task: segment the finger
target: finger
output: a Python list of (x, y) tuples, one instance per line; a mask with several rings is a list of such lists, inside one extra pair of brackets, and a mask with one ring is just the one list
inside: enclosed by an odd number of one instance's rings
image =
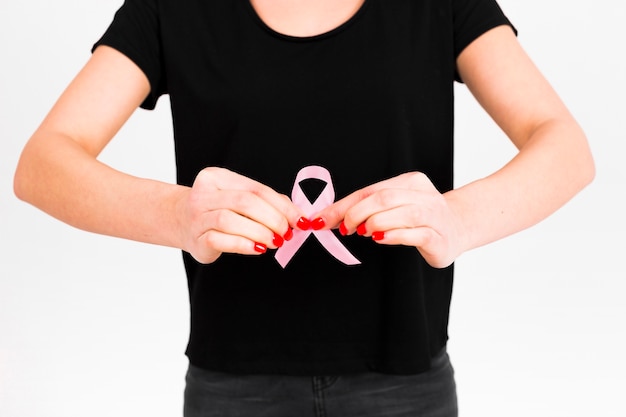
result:
[(201, 221), (198, 227), (202, 235), (208, 231), (213, 230), (230, 235), (240, 236), (252, 241), (265, 244), (269, 248), (279, 248), (284, 242), (284, 238), (280, 235), (264, 225), (254, 220), (229, 210), (223, 209), (206, 212)]
[[(354, 227), (367, 224), (367, 230), (386, 230), (399, 227), (409, 227), (417, 225), (413, 219), (415, 213), (411, 210), (415, 206), (419, 207), (419, 203), (422, 198), (422, 193), (404, 189), (391, 189), (387, 188), (376, 192), (353, 206), (345, 214), (344, 222), (348, 228)], [(363, 226), (359, 229), (361, 235), (362, 234)]]
[[(339, 200), (312, 216), (312, 219), (322, 218), (327, 228), (337, 228), (343, 220), (347, 211), (356, 204), (369, 195), (367, 189), (361, 189)], [(342, 234), (346, 234), (343, 230), (342, 228)]]
[(279, 193), (270, 187), (266, 185), (246, 177), (228, 171), (217, 186), (221, 189), (241, 190), (250, 192), (265, 201), (286, 217), (290, 225), (295, 225), (300, 217), (304, 216), (304, 212), (291, 201), (286, 195)]
[(419, 227), (415, 228), (394, 229), (383, 232), (374, 232), (371, 237), (377, 244), (415, 246), (419, 252), (429, 265), (436, 268), (444, 268), (450, 265), (454, 260), (454, 252), (450, 250), (449, 243), (445, 238), (434, 229), (427, 227)]
[[(344, 220), (347, 211), (360, 202), (368, 197), (379, 189), (384, 188), (389, 180), (385, 180), (371, 185), (356, 191), (330, 205), (314, 215), (312, 218), (319, 218), (323, 219), (327, 227), (332, 228), (338, 227)], [(343, 235), (345, 231), (342, 226), (341, 231)]]
[[(212, 253), (213, 251), (217, 251), (220, 253), (233, 253), (247, 255), (259, 255), (264, 253), (268, 250), (265, 244), (240, 236), (221, 232), (217, 230), (210, 230), (201, 236), (200, 242), (208, 253)], [(200, 249), (200, 253), (202, 253), (202, 249)]]
[(260, 197), (285, 215), (288, 219), (293, 220), (294, 224), (304, 213), (286, 196), (277, 192), (268, 186), (250, 178), (234, 172), (225, 169), (215, 168), (211, 170), (216, 170), (215, 183), (218, 189), (227, 190), (225, 189), (248, 191)]
[(304, 216), (304, 213), (296, 206), (292, 202), (288, 197), (259, 182), (226, 169), (210, 167), (203, 170), (196, 179), (200, 188), (204, 188), (223, 191), (232, 190), (244, 191), (255, 195), (272, 207), (286, 219), (286, 224), (282, 222), (279, 227), (276, 223), (268, 224), (272, 229), (283, 236), (288, 230), (289, 226), (294, 227), (300, 217)]
[(265, 199), (258, 195), (248, 191), (225, 190), (219, 192), (220, 198), (227, 208), (276, 232), (281, 234), (285, 234), (290, 224), (284, 214), (273, 205)]
[(370, 236), (372, 231), (383, 231), (398, 228), (404, 228), (417, 227), (431, 224), (437, 203), (437, 195), (427, 192), (403, 189), (383, 189), (371, 195), (350, 208), (345, 214), (342, 228), (344, 232), (349, 233), (355, 231), (361, 235)]
[(425, 220), (421, 220), (421, 216), (416, 206), (402, 201), (397, 205), (389, 207), (383, 206), (368, 198), (360, 202), (347, 212), (344, 221), (344, 229), (351, 233), (355, 230), (359, 235), (366, 236), (371, 236), (375, 231), (382, 232), (394, 229), (415, 227), (425, 225)]
[[(426, 175), (420, 172), (411, 172), (394, 177), (371, 185), (356, 191), (331, 205), (318, 213), (314, 216), (323, 218), (328, 226), (333, 227), (337, 227), (341, 222), (345, 220), (346, 214), (350, 209), (362, 201), (382, 190), (389, 189), (408, 190), (423, 191), (427, 192), (436, 190)], [(341, 227), (343, 233), (345, 232), (352, 233), (360, 223), (353, 219), (346, 222)], [(367, 216), (361, 216), (361, 220), (367, 218)]]
[(403, 228), (387, 230), (383, 232), (379, 232), (377, 231), (372, 233), (372, 239), (380, 244), (391, 245), (400, 245), (417, 247), (418, 249), (423, 248), (430, 248), (437, 240), (441, 238), (434, 229), (427, 227), (418, 227), (416, 228)]
[[(211, 193), (207, 193), (197, 192), (194, 198), (193, 204), (198, 217), (203, 216), (207, 213), (223, 210), (232, 212), (256, 222), (282, 236), (287, 236), (291, 230), (288, 219), (277, 209), (259, 196), (248, 191), (230, 190), (219, 190)], [(204, 225), (210, 227), (210, 223)]]

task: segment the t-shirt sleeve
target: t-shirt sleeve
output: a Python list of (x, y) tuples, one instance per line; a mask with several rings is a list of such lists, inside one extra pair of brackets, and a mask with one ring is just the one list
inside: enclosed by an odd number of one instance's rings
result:
[(454, 46), (455, 58), (471, 43), (480, 36), (491, 29), (502, 25), (506, 25), (510, 26), (517, 36), (517, 30), (505, 15), (496, 0), (453, 0)]
[(101, 45), (109, 46), (124, 54), (130, 59), (142, 70), (149, 80), (151, 91), (140, 107), (151, 110), (155, 108), (158, 98), (167, 92), (165, 73), (163, 69), (159, 22), (157, 5), (155, 0), (126, 0), (116, 13), (111, 24), (100, 39), (94, 44), (92, 51)]

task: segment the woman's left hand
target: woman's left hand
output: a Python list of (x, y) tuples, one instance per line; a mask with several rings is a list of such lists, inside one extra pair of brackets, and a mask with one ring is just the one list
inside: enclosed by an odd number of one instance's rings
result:
[(332, 228), (339, 227), (341, 234), (346, 235), (356, 232), (360, 235), (370, 237), (379, 244), (414, 246), (431, 266), (439, 268), (447, 267), (463, 252), (461, 222), (451, 208), (445, 196), (439, 192), (425, 174), (418, 172), (411, 172), (369, 186), (355, 192), (329, 206), (315, 216), (323, 219), (326, 225)]

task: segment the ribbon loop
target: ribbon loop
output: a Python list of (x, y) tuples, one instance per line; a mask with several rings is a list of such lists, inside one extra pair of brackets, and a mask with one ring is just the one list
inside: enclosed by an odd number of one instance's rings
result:
[[(320, 166), (308, 166), (301, 169), (297, 174), (292, 191), (292, 202), (301, 209), (307, 216), (311, 216), (326, 207), (334, 203), (335, 193), (330, 174), (328, 170)], [(357, 265), (361, 262), (351, 254), (348, 250), (330, 230), (308, 230), (306, 231), (295, 229), (293, 237), (290, 241), (285, 242), (283, 246), (276, 251), (275, 258), (284, 269), (288, 263), (306, 240), (312, 234), (317, 239), (328, 252), (338, 260), (347, 265)], [(318, 179), (324, 181), (326, 184), (320, 194), (313, 203), (310, 202), (300, 186), (300, 182), (306, 179)]]

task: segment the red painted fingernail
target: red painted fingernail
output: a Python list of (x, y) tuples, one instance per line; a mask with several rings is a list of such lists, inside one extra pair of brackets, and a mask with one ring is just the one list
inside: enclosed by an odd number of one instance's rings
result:
[(372, 239), (375, 241), (379, 241), (384, 239), (385, 237), (385, 233), (383, 232), (374, 232), (372, 235)]
[(285, 233), (283, 237), (285, 241), (290, 241), (293, 237), (293, 229), (289, 228), (288, 229), (286, 233)]
[(256, 242), (254, 245), (254, 250), (259, 253), (264, 253), (267, 251), (267, 247), (264, 244)]
[(310, 229), (311, 226), (311, 222), (307, 219), (303, 217), (300, 217), (297, 222), (297, 226), (302, 230), (306, 230)]
[(361, 223), (357, 228), (357, 233), (362, 236), (366, 234), (367, 232), (365, 225), (365, 223)]
[(348, 233), (347, 227), (345, 225), (343, 221), (342, 221), (339, 227), (339, 231), (342, 236), (346, 236)]
[(284, 241), (284, 239), (279, 235), (275, 233), (274, 232), (273, 243), (274, 245), (279, 248), (283, 245)]
[(319, 230), (325, 227), (325, 221), (321, 218), (317, 218), (312, 221), (311, 225), (314, 230)]

